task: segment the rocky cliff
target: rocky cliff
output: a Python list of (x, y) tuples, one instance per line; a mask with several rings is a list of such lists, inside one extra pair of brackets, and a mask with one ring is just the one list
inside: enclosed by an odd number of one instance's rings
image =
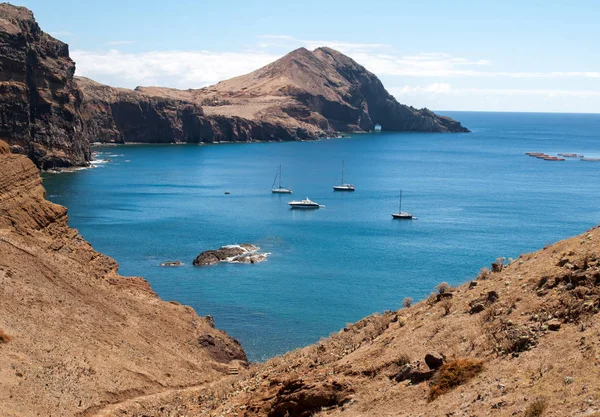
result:
[(311, 51), (300, 48), (257, 71), (198, 90), (182, 90), (154, 87), (139, 87), (135, 90), (117, 89), (80, 77), (76, 80), (84, 95), (84, 112), (88, 133), (93, 141), (162, 143), (167, 142), (273, 141), (308, 140), (351, 132), (365, 132), (374, 130), (376, 124), (389, 131), (468, 132), (460, 123), (449, 118), (437, 115), (426, 109), (418, 110), (398, 103), (385, 89), (377, 77), (348, 57), (330, 48), (321, 48)]
[(73, 80), (76, 65), (69, 57), (68, 46), (43, 32), (35, 21), (32, 12), (24, 8), (2, 3), (0, 7), (0, 137), (8, 142), (14, 150), (27, 155), (41, 168), (87, 165), (90, 155), (89, 144), (83, 128), (83, 122), (80, 112), (82, 97)]
[(399, 103), (385, 89), (377, 77), (350, 58), (335, 50), (324, 47), (311, 51), (301, 47), (278, 60), (249, 74), (233, 78), (199, 90), (180, 90), (152, 87), (138, 87), (136, 91), (156, 97), (183, 100), (201, 105), (206, 116), (231, 117), (235, 115), (256, 123), (269, 123), (293, 131), (301, 131), (304, 138), (310, 139), (350, 132), (367, 132), (373, 130), (378, 123), (386, 131), (455, 132), (469, 132), (458, 122), (425, 109), (419, 110)]
[(265, 140), (275, 141), (309, 139), (309, 135), (300, 129), (289, 128), (281, 124), (250, 120), (234, 115), (205, 115), (200, 104), (188, 99), (149, 94), (139, 91), (109, 87), (83, 77), (76, 77), (76, 81), (84, 96), (83, 112), (86, 126), (86, 131), (91, 141), (96, 142), (131, 143), (170, 143), (179, 142), (196, 143), (205, 142), (209, 143), (218, 142)]
[(130, 398), (182, 387), (200, 385), (219, 379), (246, 361), (245, 353), (237, 342), (215, 328), (211, 319), (200, 318), (190, 307), (159, 300), (143, 278), (119, 276), (115, 261), (95, 251), (76, 231), (67, 226), (67, 209), (46, 201), (38, 169), (27, 157), (10, 153), (8, 145), (0, 140), (0, 415), (5, 417), (22, 416), (88, 416), (107, 406)]

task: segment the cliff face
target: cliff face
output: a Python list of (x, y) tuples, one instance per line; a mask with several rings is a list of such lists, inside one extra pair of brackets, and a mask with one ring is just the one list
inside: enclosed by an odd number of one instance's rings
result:
[(235, 115), (225, 116), (218, 115), (206, 116), (201, 106), (191, 100), (157, 96), (137, 91), (110, 87), (83, 77), (76, 77), (76, 82), (84, 97), (83, 111), (87, 133), (91, 141), (122, 143), (162, 143), (185, 142), (189, 143), (267, 140), (277, 141), (306, 139), (310, 137), (300, 129), (290, 129), (280, 125), (249, 120)]
[(90, 157), (89, 144), (83, 132), (83, 122), (80, 114), (81, 94), (75, 85), (73, 79), (75, 64), (69, 57), (68, 46), (43, 32), (35, 21), (32, 13), (27, 9), (4, 3), (0, 5), (0, 137), (6, 140), (16, 151), (26, 154), (41, 168), (86, 165)]
[(224, 333), (213, 328), (212, 321), (197, 316), (191, 308), (159, 300), (143, 278), (119, 276), (115, 261), (95, 251), (76, 231), (67, 226), (67, 209), (46, 201), (38, 169), (27, 157), (10, 153), (8, 145), (0, 140), (0, 415), (9, 417), (42, 415), (79, 416), (93, 415), (108, 404), (167, 389), (198, 385), (218, 379), (247, 359), (239, 344)]

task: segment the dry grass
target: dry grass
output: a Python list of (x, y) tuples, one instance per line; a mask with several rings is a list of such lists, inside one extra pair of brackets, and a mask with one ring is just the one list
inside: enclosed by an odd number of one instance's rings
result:
[(541, 398), (537, 399), (532, 403), (528, 406), (525, 412), (525, 417), (538, 417), (542, 416), (544, 412), (547, 408), (547, 401), (544, 399)]
[(440, 367), (432, 379), (430, 387), (429, 397), (429, 401), (433, 401), (438, 397), (450, 391), (454, 388), (467, 382), (478, 374), (483, 370), (483, 361), (471, 358), (461, 358), (449, 361)]
[(4, 331), (0, 330), (0, 344), (8, 343), (12, 338), (11, 336), (7, 335)]
[(448, 283), (444, 282), (440, 283), (435, 288), (438, 294), (444, 294), (450, 292), (451, 292), (452, 288)]

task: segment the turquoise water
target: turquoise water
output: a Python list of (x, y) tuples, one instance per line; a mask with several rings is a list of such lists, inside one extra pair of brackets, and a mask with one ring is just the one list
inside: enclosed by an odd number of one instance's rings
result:
[[(49, 198), (69, 208), (70, 221), (96, 249), (117, 259), (122, 274), (144, 276), (161, 297), (193, 306), (200, 315), (211, 314), (219, 326), (241, 341), (251, 360), (260, 360), (315, 341), (373, 312), (399, 308), (404, 297), (423, 298), (442, 280), (457, 285), (475, 276), (481, 268), (500, 256), (511, 257), (582, 232), (600, 222), (600, 163), (578, 161), (548, 162), (524, 156), (524, 152), (573, 152), (600, 157), (600, 115), (533, 114), (446, 112), (474, 131), (470, 134), (376, 133), (315, 142), (210, 145), (128, 146), (99, 148), (100, 156), (112, 161), (96, 169), (44, 176)], [(199, 252), (225, 244), (252, 242), (271, 254), (266, 262), (254, 265), (225, 264), (197, 269), (190, 264)], [(286, 206), (289, 199), (308, 197), (327, 207), (313, 211), (293, 211)], [(284, 185), (294, 189), (292, 196), (270, 194), (270, 188), (279, 163), (283, 165)], [(397, 210), (399, 189), (404, 190), (403, 207), (419, 217), (414, 221), (393, 221), (390, 214)], [(355, 193), (334, 193), (331, 186), (339, 183), (342, 159), (346, 168), (346, 181), (356, 185)], [(160, 268), (160, 262), (179, 259), (186, 264), (178, 268)]]

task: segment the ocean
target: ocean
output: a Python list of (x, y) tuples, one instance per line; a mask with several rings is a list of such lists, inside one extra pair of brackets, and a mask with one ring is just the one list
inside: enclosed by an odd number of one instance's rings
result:
[[(98, 147), (97, 159), (110, 159), (93, 169), (43, 176), (49, 199), (69, 208), (70, 223), (98, 250), (118, 260), (121, 275), (145, 277), (161, 298), (192, 306), (200, 315), (212, 314), (217, 325), (241, 342), (251, 361), (259, 361), (314, 342), (372, 313), (400, 308), (403, 298), (424, 299), (440, 281), (456, 286), (475, 277), (483, 266), (488, 266), (498, 257), (514, 257), (582, 232), (600, 223), (600, 163), (568, 159), (563, 162), (545, 161), (526, 156), (524, 152), (573, 153), (600, 158), (600, 115), (466, 112), (440, 112), (461, 121), (472, 134), (387, 133), (355, 134), (345, 138), (306, 142), (202, 145), (134, 145)], [(193, 267), (192, 260), (202, 251), (247, 241), (270, 253), (266, 262), (255, 264), (223, 264), (207, 267)], [(283, 171), (283, 185), (293, 189), (293, 195), (274, 195), (269, 191), (280, 163)], [(309, 211), (291, 210), (287, 201), (308, 197), (326, 207)], [(340, 183), (342, 160), (345, 165), (345, 181), (356, 186), (354, 193), (334, 192), (331, 187)], [(402, 210), (412, 212), (418, 220), (393, 220), (390, 213), (398, 211), (399, 191), (403, 191)], [(160, 267), (160, 262), (182, 260), (182, 267)]]

